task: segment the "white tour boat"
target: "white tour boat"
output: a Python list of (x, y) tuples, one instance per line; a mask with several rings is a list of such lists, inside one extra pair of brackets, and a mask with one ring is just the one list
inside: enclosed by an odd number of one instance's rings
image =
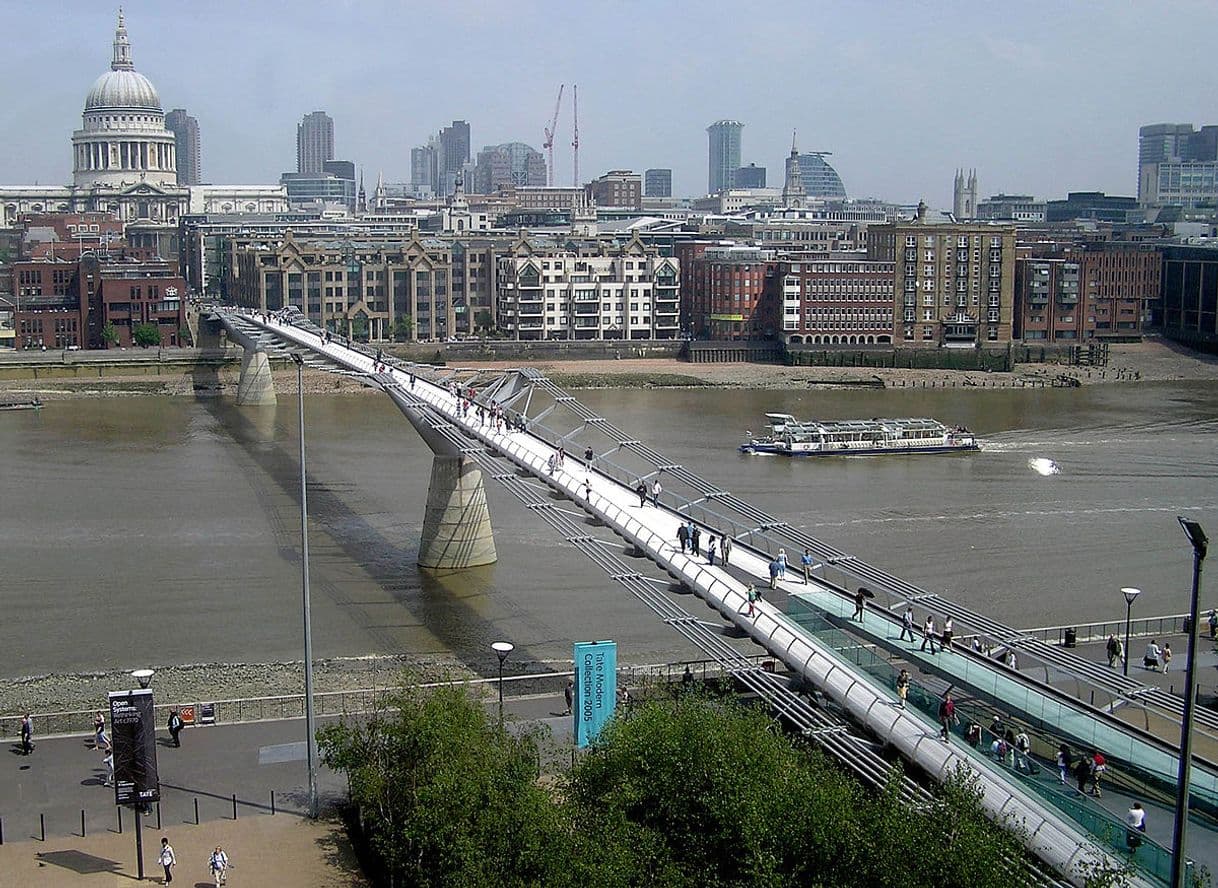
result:
[(933, 419), (915, 418), (827, 421), (800, 421), (788, 414), (765, 414), (769, 424), (768, 433), (758, 436), (749, 435), (749, 440), (738, 449), (744, 454), (775, 454), (791, 456), (851, 455), (867, 455), (975, 451), (980, 449), (976, 437), (963, 427), (949, 427)]

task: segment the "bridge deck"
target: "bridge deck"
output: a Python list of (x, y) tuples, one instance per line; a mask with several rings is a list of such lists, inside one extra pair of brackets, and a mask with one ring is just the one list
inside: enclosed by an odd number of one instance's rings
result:
[[(558, 446), (531, 432), (495, 428), (490, 422), (479, 422), (475, 410), (462, 416), (457, 398), (444, 384), (430, 381), (418, 371), (393, 368), (375, 375), (373, 357), (335, 341), (325, 344), (314, 329), (230, 313), (229, 321), (237, 317), (266, 333), (322, 355), (346, 369), (364, 375), (381, 388), (427, 405), (440, 418), (496, 455), (504, 457), (598, 519), (718, 610), (721, 614), (827, 694), (855, 719), (931, 774), (943, 778), (962, 765), (977, 776), (985, 804), (997, 817), (1013, 816), (1027, 824), (1040, 855), (1066, 873), (1095, 854), (1082, 839), (1087, 835), (1098, 844), (1123, 845), (1119, 829), (1113, 843), (1112, 824), (1066, 811), (1063, 817), (1046, 809), (1039, 797), (999, 768), (937, 738), (937, 727), (923, 714), (897, 707), (890, 689), (818, 639), (768, 601), (757, 602), (755, 616), (748, 616), (746, 583), (722, 566), (680, 551), (675, 530), (688, 516), (661, 503), (641, 505), (632, 485), (568, 455), (550, 471)], [(731, 554), (732, 566), (759, 578), (768, 575), (769, 554), (738, 543)], [(1153, 880), (1164, 877), (1158, 860), (1136, 860)], [(841, 605), (841, 597), (823, 587), (819, 591)], [(715, 529), (703, 524), (708, 537)]]

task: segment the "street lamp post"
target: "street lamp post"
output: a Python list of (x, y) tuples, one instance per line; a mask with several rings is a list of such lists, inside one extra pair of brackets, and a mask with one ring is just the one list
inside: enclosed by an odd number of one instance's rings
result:
[(1125, 676), (1128, 676), (1128, 672), (1130, 652), (1131, 611), (1134, 600), (1141, 594), (1141, 590), (1133, 587), (1123, 587), (1121, 591), (1127, 603), (1127, 614), (1125, 635), (1123, 672)]
[(302, 554), (301, 558), (305, 675), (306, 752), (308, 776), (308, 811), (310, 818), (316, 819), (318, 813), (317, 758), (313, 687), (313, 669), (309, 572), (309, 555), (307, 525), (308, 520), (303, 401), (303, 357), (297, 353), (291, 353), (297, 368), (299, 437), (300, 491)]
[(1199, 523), (1179, 516), (1178, 520), (1193, 549), (1193, 568), (1190, 604), (1184, 704), (1180, 743), (1176, 806), (1173, 833), (1171, 887), (1183, 888), (1186, 870), (1185, 849), (1189, 804), (1189, 786), (1191, 767), (1191, 741), (1196, 694), (1195, 647), (1199, 606), (1199, 593), (1202, 565), (1207, 553), (1208, 538)]
[(492, 643), (492, 649), (496, 654), (498, 658), (499, 672), (498, 689), (499, 707), (499, 722), (501, 730), (504, 724), (503, 670), (505, 661), (507, 657), (514, 649), (514, 645), (509, 642), (500, 641)]
[[(137, 862), (137, 877), (141, 882), (145, 877), (142, 830), (142, 818), (144, 813), (143, 806), (135, 803), (131, 808), (134, 819)], [(152, 669), (143, 668), (131, 671), (131, 676), (136, 679), (141, 689), (149, 689), (154, 673)], [(111, 720), (111, 727), (112, 733), (114, 726)]]

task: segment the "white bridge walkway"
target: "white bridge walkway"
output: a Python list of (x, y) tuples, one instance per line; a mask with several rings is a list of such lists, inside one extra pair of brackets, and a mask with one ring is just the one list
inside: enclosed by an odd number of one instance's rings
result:
[[(449, 382), (428, 368), (386, 359), (389, 366), (377, 373), (375, 357), (338, 341), (324, 342), (317, 329), (301, 319), (289, 324), (237, 309), (215, 309), (223, 322), (272, 347), (274, 339), (294, 350), (312, 354), (384, 391), (405, 411), (425, 412), (432, 428), (461, 443), (461, 451), (512, 492), (675, 629), (729, 666), (736, 678), (768, 700), (777, 711), (870, 782), (882, 786), (890, 768), (871, 742), (855, 734), (826, 708), (811, 705), (788, 688), (784, 679), (760, 669), (724, 641), (720, 629), (696, 618), (671, 600), (666, 584), (644, 575), (588, 531), (590, 518), (603, 524), (679, 583), (687, 587), (862, 726), (923, 771), (941, 781), (961, 768), (976, 776), (984, 804), (993, 817), (1023, 825), (1030, 850), (1071, 884), (1082, 885), (1081, 864), (1119, 861), (1079, 825), (1053, 811), (1002, 772), (938, 737), (938, 726), (917, 711), (898, 708), (893, 693), (764, 599), (756, 603), (756, 616), (748, 616), (747, 587), (733, 572), (748, 572), (764, 595), (772, 556), (743, 543), (738, 533), (731, 555), (732, 572), (679, 549), (677, 526), (689, 520), (688, 510), (640, 503), (631, 477), (616, 478), (594, 458), (590, 466), (571, 454), (551, 472), (559, 444), (529, 431), (498, 429), (489, 420), (480, 424), (475, 408), (463, 415)], [(501, 405), (531, 395), (529, 385), (545, 387), (557, 406), (580, 407), (586, 429), (608, 424), (534, 371), (516, 371), (515, 390), (503, 378), (479, 391), (476, 402), (487, 406), (498, 393)], [(925, 792), (906, 779), (902, 792), (912, 804), (926, 801)], [(1022, 871), (1020, 883), (1057, 884), (1056, 879)], [(1133, 884), (1159, 885), (1153, 877), (1137, 872)], [(679, 466), (659, 464), (658, 470), (692, 477)], [(645, 446), (620, 436), (619, 449)], [(720, 532), (703, 524), (703, 541)], [(530, 429), (539, 427), (544, 415), (528, 420)], [(568, 502), (558, 503), (538, 481)]]

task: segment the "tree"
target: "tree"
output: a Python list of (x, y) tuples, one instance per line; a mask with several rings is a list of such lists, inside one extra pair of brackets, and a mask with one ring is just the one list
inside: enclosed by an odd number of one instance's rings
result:
[(346, 772), (368, 839), (393, 884), (427, 886), (487, 886), (561, 883), (558, 866), (565, 858), (557, 808), (537, 783), (538, 739), (533, 733), (510, 734), (491, 721), (481, 702), (463, 689), (452, 687), (428, 691), (402, 691), (388, 710), (362, 722), (327, 725), (319, 734), (322, 759), (328, 766)]
[(395, 341), (400, 342), (404, 342), (410, 339), (414, 327), (413, 318), (409, 315), (400, 315), (395, 320), (392, 330), (392, 334)]
[(132, 334), (133, 342), (138, 345), (145, 347), (161, 344), (161, 333), (158, 325), (148, 323), (137, 325), (133, 330)]
[(487, 333), (492, 329), (493, 323), (491, 311), (484, 309), (478, 311), (475, 317), (476, 327)]
[(101, 330), (100, 335), (103, 342), (107, 347), (111, 347), (118, 343), (120, 338), (117, 327), (111, 322), (107, 322)]
[[(693, 693), (636, 705), (628, 718), (615, 718), (565, 776), (537, 779), (544, 744), (538, 733), (504, 731), (489, 717), (482, 701), (463, 688), (403, 691), (386, 710), (355, 722), (328, 725), (319, 732), (323, 762), (347, 774), (364, 837), (383, 870), (381, 882), (430, 888), (501, 886), (719, 888), (865, 888), (1009, 888), (1014, 868), (1026, 855), (1017, 824), (996, 825), (984, 816), (978, 788), (960, 771), (939, 788), (927, 808), (912, 808), (901, 799), (899, 767), (883, 792), (870, 792), (805, 740), (789, 735), (765, 710)], [(1121, 873), (1097, 872), (1095, 886), (1121, 884)]]

